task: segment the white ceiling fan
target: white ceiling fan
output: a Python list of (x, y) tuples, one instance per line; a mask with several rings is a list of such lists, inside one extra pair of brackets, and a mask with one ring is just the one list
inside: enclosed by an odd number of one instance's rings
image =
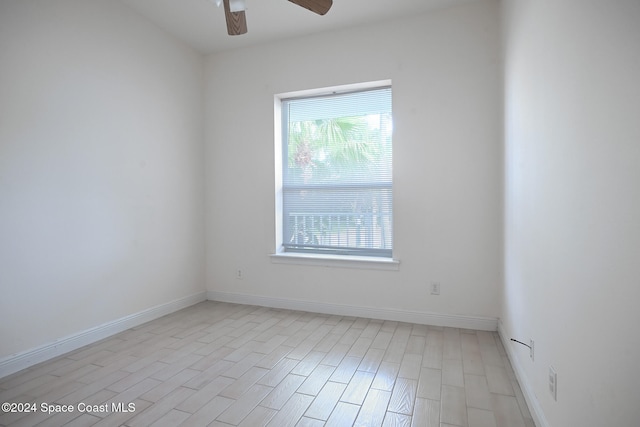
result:
[[(223, 3), (225, 12), (227, 31), (229, 35), (239, 35), (247, 33), (247, 27), (245, 10), (246, 10), (246, 0), (214, 0), (219, 7)], [(332, 6), (333, 0), (288, 0), (291, 2), (320, 15), (325, 15)]]

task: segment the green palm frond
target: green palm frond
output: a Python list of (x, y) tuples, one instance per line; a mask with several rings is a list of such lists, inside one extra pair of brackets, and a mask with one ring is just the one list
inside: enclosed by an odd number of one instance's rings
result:
[(309, 121), (297, 122), (290, 124), (288, 155), (289, 166), (304, 171), (307, 175), (313, 168), (320, 176), (323, 169), (331, 168), (335, 174), (336, 168), (345, 170), (355, 167), (363, 167), (376, 161), (381, 156), (380, 143), (380, 131), (371, 131), (367, 118), (363, 116), (356, 117), (346, 117)]

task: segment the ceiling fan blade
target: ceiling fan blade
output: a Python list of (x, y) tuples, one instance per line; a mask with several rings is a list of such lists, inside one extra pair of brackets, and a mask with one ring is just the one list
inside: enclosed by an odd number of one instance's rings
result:
[(325, 15), (329, 10), (332, 6), (333, 2), (332, 0), (289, 0), (289, 1), (320, 15)]
[(237, 12), (231, 12), (230, 7), (229, 0), (224, 0), (224, 6), (227, 29), (229, 35), (239, 35), (247, 33), (247, 28), (246, 15), (244, 10)]

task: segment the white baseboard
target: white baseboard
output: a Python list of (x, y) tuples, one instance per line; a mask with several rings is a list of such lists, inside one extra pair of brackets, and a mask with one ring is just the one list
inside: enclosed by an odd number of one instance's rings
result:
[(214, 291), (207, 291), (207, 299), (216, 301), (303, 311), (335, 315), (370, 318), (449, 327), (490, 331), (496, 331), (498, 319), (494, 318), (442, 314), (393, 309), (336, 304), (299, 300)]
[(542, 408), (525, 374), (519, 361), (513, 352), (513, 348), (509, 339), (508, 339), (504, 330), (502, 322), (498, 322), (498, 333), (513, 369), (530, 411), (536, 427), (550, 427)]
[(206, 300), (206, 292), (201, 292), (147, 309), (72, 335), (59, 339), (53, 342), (21, 353), (15, 354), (0, 360), (0, 378), (4, 377), (37, 364), (103, 339), (131, 328)]

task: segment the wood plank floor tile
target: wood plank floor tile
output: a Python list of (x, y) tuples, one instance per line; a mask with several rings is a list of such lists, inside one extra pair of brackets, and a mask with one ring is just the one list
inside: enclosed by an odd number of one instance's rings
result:
[(480, 344), (477, 333), (474, 331), (464, 331), (467, 333), (462, 333), (460, 338), (461, 340), (461, 349), (463, 354), (468, 353), (480, 353)]
[(242, 354), (235, 361), (237, 361), (253, 350), (249, 348), (237, 349), (230, 347), (226, 347), (227, 343), (231, 342), (234, 338), (225, 335), (217, 338), (208, 343), (204, 340), (209, 338), (209, 334), (207, 336), (199, 339), (199, 342), (206, 343), (204, 346), (194, 351), (194, 354), (205, 356), (210, 356), (207, 358), (222, 358), (218, 355), (222, 352), (224, 357), (225, 356), (236, 351)]
[(485, 375), (484, 365), (482, 359), (480, 352), (466, 353), (463, 352), (463, 369), (464, 373), (470, 374), (481, 375)]
[(223, 413), (217, 417), (217, 420), (230, 424), (235, 425), (239, 424), (258, 404), (267, 395), (272, 391), (271, 387), (256, 384), (250, 388), (250, 390), (237, 400), (228, 408)]
[(422, 354), (405, 353), (405, 354), (402, 360), (398, 374), (398, 377), (411, 379), (418, 380), (420, 374), (422, 359)]
[(326, 365), (319, 365), (307, 378), (303, 383), (297, 390), (298, 393), (306, 394), (314, 396), (318, 394), (324, 385), (329, 379), (333, 373), (336, 368)]
[(263, 368), (253, 367), (248, 370), (248, 371), (219, 393), (222, 396), (236, 399), (243, 395), (250, 387), (262, 379), (269, 371), (269, 370)]
[(440, 427), (440, 401), (425, 399), (421, 398), (417, 398), (415, 403), (412, 421), (412, 427)]
[(381, 426), (383, 422), (391, 395), (391, 392), (375, 389), (371, 389), (367, 395), (354, 424), (354, 427), (360, 427)]
[(270, 371), (259, 380), (259, 383), (262, 384), (273, 387), (277, 386), (300, 362), (294, 359), (284, 358), (270, 370)]
[(294, 427), (311, 404), (315, 397), (298, 393), (294, 393), (294, 394), (276, 415), (271, 420), (267, 425), (273, 427)]
[(351, 327), (355, 321), (355, 318), (341, 318), (334, 326), (330, 332), (331, 334), (335, 334), (340, 336), (347, 332)]
[(408, 415), (412, 415), (417, 389), (417, 381), (415, 380), (404, 378), (398, 378), (395, 383), (388, 407), (388, 411)]
[(40, 376), (46, 375), (66, 365), (73, 363), (75, 361), (63, 355), (48, 361), (36, 365), (19, 372), (10, 375), (5, 377), (0, 380), (0, 390), (6, 390), (13, 389), (26, 382)]
[(330, 377), (330, 381), (345, 383), (345, 384), (349, 382), (363, 359), (359, 357), (346, 356), (342, 361), (335, 369)]
[(490, 366), (486, 366), (486, 376), (488, 383), (489, 391), (492, 393), (514, 396), (514, 392), (508, 375), (506, 369), (502, 367)]
[(324, 365), (338, 366), (342, 360), (346, 355), (351, 347), (351, 345), (342, 343), (337, 343), (326, 355), (322, 360), (321, 363), (326, 364)]
[(349, 403), (360, 405), (362, 404), (373, 381), (375, 375), (370, 372), (360, 371), (356, 371), (346, 388), (341, 398), (342, 401)]
[(188, 418), (192, 415), (191, 414), (174, 409), (173, 409), (166, 414), (149, 426), (150, 427), (174, 427), (182, 424)]
[[(122, 404), (126, 405), (130, 402), (132, 402), (137, 399), (142, 395), (161, 384), (163, 382), (150, 378), (146, 378), (128, 389), (109, 398), (106, 402), (111, 408), (113, 404)], [(85, 403), (90, 400), (91, 397), (83, 399)], [(111, 391), (108, 388), (103, 390)]]
[[(194, 393), (175, 407), (179, 410), (193, 414), (196, 412), (224, 390), (225, 390), (234, 383), (233, 379), (227, 377), (219, 376), (203, 388), (194, 392)], [(231, 398), (230, 396), (222, 396), (224, 397)]]
[(101, 420), (101, 418), (87, 413), (85, 413), (65, 424), (65, 427), (86, 427), (94, 425)]
[(426, 338), (426, 345), (443, 348), (444, 344), (444, 330), (442, 329), (439, 330), (431, 327), (429, 327)]
[(394, 333), (396, 329), (398, 326), (399, 322), (395, 321), (387, 320), (383, 321), (383, 322), (380, 330)]
[(497, 427), (524, 427), (526, 426), (518, 405), (516, 398), (513, 396), (508, 396), (497, 394), (492, 394), (492, 405)]
[(341, 338), (339, 342), (341, 344), (346, 344), (350, 346), (350, 347), (357, 341), (360, 336), (362, 332), (362, 330), (360, 329), (356, 329), (350, 328)]
[(442, 372), (442, 383), (458, 387), (464, 387), (464, 377), (462, 360), (458, 359), (443, 359)]
[(492, 409), (492, 401), (486, 377), (469, 374), (465, 374), (465, 393), (467, 405), (469, 407), (490, 410)]
[(334, 408), (340, 399), (343, 393), (346, 388), (346, 384), (329, 381), (325, 385), (309, 407), (305, 414), (306, 417), (308, 417), (326, 421), (328, 419)]
[(326, 423), (324, 427), (342, 427), (349, 426), (353, 425), (358, 414), (361, 406), (342, 402), (338, 402), (332, 413)]
[(313, 371), (321, 362), (325, 358), (326, 354), (324, 353), (312, 351), (302, 360), (298, 364), (291, 372), (293, 374), (306, 376), (310, 375)]
[(362, 329), (364, 330), (372, 321), (372, 319), (357, 317), (359, 318), (356, 318), (352, 327), (352, 328), (357, 329)]
[(385, 350), (381, 349), (374, 348), (370, 348), (366, 353), (357, 369), (363, 371), (375, 373), (378, 369), (382, 361), (384, 356)]
[(192, 379), (201, 372), (191, 369), (185, 369), (167, 380), (162, 382), (157, 386), (140, 396), (141, 398), (154, 403), (175, 389), (184, 385)]
[(195, 392), (194, 390), (182, 387), (180, 387), (172, 392), (156, 403), (138, 413), (138, 409), (136, 406), (136, 415), (127, 422), (127, 425), (133, 427), (142, 427), (150, 425), (165, 415), (185, 400)]
[(443, 358), (448, 359), (455, 359), (462, 360), (462, 355), (460, 337), (460, 333), (458, 329), (454, 328), (445, 328), (443, 332), (444, 341), (443, 352)]
[(195, 354), (189, 354), (173, 363), (168, 365), (153, 373), (151, 377), (158, 380), (165, 381), (173, 376), (179, 372), (195, 364), (204, 358), (203, 356)]
[(411, 335), (414, 336), (421, 336), (426, 338), (429, 328), (427, 325), (417, 324), (413, 324), (412, 327)]
[(491, 410), (487, 410), (474, 408), (468, 408), (468, 419), (469, 427), (497, 427), (495, 418), (493, 413)]
[(214, 421), (216, 417), (217, 417), (236, 401), (235, 400), (219, 396), (215, 396), (196, 411), (179, 426), (184, 427), (198, 427), (205, 426)]
[(481, 346), (480, 351), (481, 356), (484, 366), (490, 366), (503, 367), (504, 363), (497, 346), (496, 347), (495, 342), (493, 346)]
[(272, 337), (265, 341), (261, 341), (255, 340), (258, 345), (254, 351), (264, 354), (270, 354), (278, 348), (284, 343), (288, 337), (279, 334)]
[(267, 425), (270, 421), (278, 412), (274, 409), (266, 408), (262, 406), (257, 406), (237, 427), (263, 427)]
[(430, 345), (428, 342), (424, 349), (423, 357), (422, 366), (425, 367), (437, 369), (442, 369), (443, 351), (443, 345)]
[(368, 337), (364, 337), (361, 335), (352, 346), (347, 355), (349, 357), (363, 358), (373, 341), (373, 339)]
[(89, 396), (104, 388), (107, 388), (113, 384), (132, 374), (128, 374), (121, 371), (117, 371), (93, 383), (85, 385), (66, 395), (55, 400), (57, 403), (66, 404), (76, 404), (82, 401)]
[[(426, 336), (412, 335), (416, 328), (412, 328), (412, 333), (409, 338), (406, 349), (405, 348), (405, 353), (412, 354), (417, 354), (421, 355), (424, 353), (424, 349), (426, 344)], [(425, 332), (426, 334), (426, 329)]]
[(0, 414), (0, 425), (10, 427), (42, 425), (95, 426), (165, 426), (170, 425), (228, 427), (285, 426), (315, 427), (392, 426), (437, 427), (535, 427), (504, 348), (497, 333), (286, 310), (208, 301), (167, 315), (0, 380), (0, 400), (8, 401), (107, 404), (135, 404), (135, 412), (48, 414)]
[[(5, 390), (0, 394), (0, 400), (3, 402), (8, 402), (17, 396), (22, 395), (32, 395), (31, 391), (33, 390), (36, 392), (32, 394), (37, 394), (37, 390), (44, 385), (50, 382), (56, 381), (59, 377), (52, 375), (42, 375), (31, 379), (11, 389)], [(126, 376), (126, 373), (122, 373), (122, 376)]]
[(163, 348), (159, 348), (154, 351), (150, 354), (144, 357), (140, 357), (136, 358), (134, 362), (120, 369), (126, 372), (133, 373), (139, 371), (139, 370), (149, 366), (151, 363), (156, 362), (172, 353), (172, 349)]
[(372, 348), (386, 350), (390, 343), (393, 336), (393, 332), (388, 331), (380, 330), (373, 341), (370, 347)]
[(286, 357), (289, 352), (293, 349), (284, 345), (280, 345), (272, 351), (264, 356), (255, 366), (264, 368), (269, 369), (273, 369), (282, 359)]
[(185, 383), (185, 387), (192, 388), (197, 390), (202, 388), (219, 376), (226, 372), (234, 366), (233, 362), (224, 360), (220, 360), (214, 364), (204, 371), (200, 372), (190, 380)]
[[(47, 424), (53, 426), (63, 426), (71, 422), (82, 414), (75, 412), (64, 412), (62, 413), (57, 413), (52, 415), (47, 418), (46, 422), (43, 422), (43, 424)], [(25, 426), (31, 426), (34, 424), (26, 424), (28, 423), (23, 424), (19, 421), (16, 425), (20, 426), (24, 425)], [(22, 419), (22, 421), (26, 419)]]
[(87, 383), (80, 380), (88, 374), (96, 371), (99, 367), (92, 365), (88, 365), (79, 369), (75, 372), (47, 381), (41, 385), (25, 392), (25, 396), (36, 398), (42, 401), (53, 392), (59, 393), (61, 387), (68, 387), (69, 384), (75, 384), (74, 388), (76, 389)]
[(110, 384), (107, 388), (110, 390), (117, 392), (121, 392), (133, 386), (141, 381), (146, 379), (164, 367), (169, 366), (165, 363), (161, 362), (153, 362), (146, 367), (134, 373), (129, 374), (120, 380), (114, 383)]
[(420, 398), (439, 401), (441, 398), (441, 383), (442, 373), (440, 369), (426, 368), (421, 368), (418, 384), (416, 396)]
[(396, 363), (401, 363), (403, 358), (405, 354), (405, 349), (409, 339), (410, 335), (410, 330), (405, 329), (397, 328), (393, 336), (383, 359), (385, 362)]
[(382, 362), (375, 377), (371, 387), (380, 390), (391, 391), (395, 383), (400, 366), (400, 363)]
[(465, 401), (464, 389), (462, 388), (448, 385), (442, 385), (441, 416), (441, 422), (463, 427), (468, 427), (467, 409)]
[(239, 378), (256, 365), (264, 356), (263, 354), (252, 352), (240, 361), (236, 363), (231, 367), (224, 372), (225, 376), (237, 379)]
[(360, 336), (360, 337), (365, 338), (369, 338), (374, 339), (377, 335), (380, 330), (382, 325), (382, 321), (370, 319), (366, 319), (370, 321), (369, 322), (363, 330)]
[(340, 341), (341, 335), (330, 332), (323, 337), (314, 347), (313, 350), (322, 352), (327, 353)]
[(324, 427), (325, 423), (325, 422), (320, 420), (306, 417), (302, 417), (298, 423), (297, 422), (296, 427)]
[(387, 412), (384, 419), (382, 427), (410, 427), (412, 422), (412, 417), (407, 415), (399, 414), (391, 412)]
[(277, 410), (280, 410), (288, 400), (297, 390), (306, 379), (306, 377), (292, 374), (289, 374), (265, 397), (261, 404), (263, 406)]

